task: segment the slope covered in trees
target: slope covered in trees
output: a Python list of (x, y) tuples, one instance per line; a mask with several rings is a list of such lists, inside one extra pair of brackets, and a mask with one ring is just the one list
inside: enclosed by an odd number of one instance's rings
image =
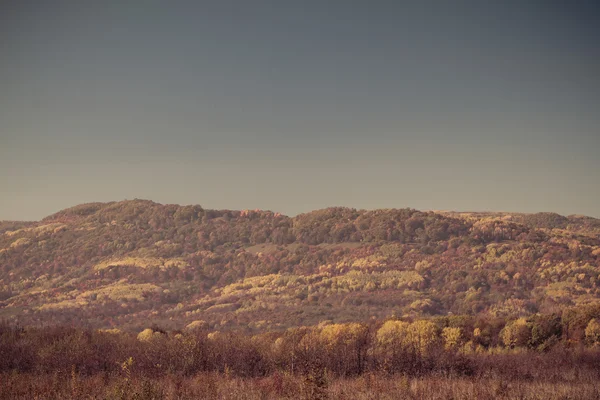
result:
[[(507, 321), (535, 318), (536, 314), (575, 315), (600, 303), (600, 221), (594, 218), (547, 213), (531, 214), (425, 212), (410, 209), (366, 210), (331, 208), (302, 214), (292, 218), (268, 211), (207, 210), (199, 206), (164, 205), (142, 200), (84, 204), (58, 212), (38, 222), (0, 222), (0, 318), (26, 325), (66, 324), (139, 331), (154, 323), (166, 329), (181, 329), (195, 321), (211, 331), (242, 330), (257, 332), (327, 322), (336, 323), (359, 322), (389, 318), (412, 319), (452, 315), (480, 316)], [(567, 334), (569, 340), (583, 340), (588, 322), (597, 316), (576, 317)]]

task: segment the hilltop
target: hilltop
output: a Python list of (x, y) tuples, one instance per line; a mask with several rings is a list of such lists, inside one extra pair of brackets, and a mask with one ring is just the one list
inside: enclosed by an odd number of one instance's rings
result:
[(291, 326), (314, 325), (322, 321), (343, 322), (387, 318), (393, 316), (416, 317), (456, 314), (517, 317), (600, 303), (600, 220), (582, 216), (563, 216), (552, 213), (523, 214), (501, 213), (426, 212), (410, 209), (360, 210), (339, 207), (313, 211), (293, 217), (262, 210), (210, 210), (197, 206), (162, 205), (146, 200), (83, 204), (57, 212), (37, 222), (0, 222), (0, 317), (27, 325), (66, 324), (140, 331), (151, 323), (177, 330), (197, 320), (214, 330), (234, 329), (253, 331), (280, 330)]

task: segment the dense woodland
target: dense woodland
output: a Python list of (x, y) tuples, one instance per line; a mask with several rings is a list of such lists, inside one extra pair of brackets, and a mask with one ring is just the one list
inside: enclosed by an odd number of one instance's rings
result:
[[(86, 204), (64, 210), (37, 222), (0, 222), (0, 318), (30, 326), (57, 324), (97, 328), (114, 328), (139, 332), (153, 322), (170, 330), (181, 329), (195, 321), (204, 321), (212, 331), (238, 330), (251, 333), (328, 323), (362, 322), (393, 317), (415, 318), (454, 315), (483, 315), (490, 318), (528, 318), (539, 313), (560, 314), (569, 309), (597, 304), (600, 293), (600, 220), (578, 216), (564, 217), (553, 213), (527, 214), (423, 212), (409, 209), (367, 211), (344, 208), (331, 208), (290, 217), (267, 211), (206, 210), (199, 206), (164, 205), (142, 200)], [(569, 339), (582, 340), (581, 331), (568, 333)]]
[(99, 398), (140, 399), (163, 398), (259, 399), (292, 398), (406, 398), (433, 399), (464, 398), (577, 399), (600, 398), (600, 220), (581, 216), (566, 217), (551, 213), (532, 214), (424, 212), (410, 209), (366, 210), (331, 208), (290, 217), (267, 211), (206, 210), (199, 206), (164, 205), (142, 200), (86, 204), (64, 210), (37, 222), (0, 221), (0, 330), (0, 398)]

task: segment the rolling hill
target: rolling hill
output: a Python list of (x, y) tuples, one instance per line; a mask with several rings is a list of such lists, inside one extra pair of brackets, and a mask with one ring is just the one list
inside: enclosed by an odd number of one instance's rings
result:
[(552, 213), (522, 214), (509, 213), (423, 212), (411, 209), (360, 210), (345, 208), (330, 208), (290, 217), (262, 210), (210, 210), (197, 206), (162, 205), (144, 199), (118, 202), (82, 204), (51, 215), (38, 222), (0, 221), (0, 319), (31, 325), (63, 324), (139, 331), (153, 323), (168, 329), (180, 329), (192, 323), (201, 324), (212, 330), (245, 330), (251, 332), (283, 329), (291, 326), (316, 325), (323, 321), (344, 322), (383, 319), (393, 316), (420, 317), (455, 314), (510, 318), (562, 311), (566, 308), (600, 304), (600, 220), (582, 216), (563, 216)]

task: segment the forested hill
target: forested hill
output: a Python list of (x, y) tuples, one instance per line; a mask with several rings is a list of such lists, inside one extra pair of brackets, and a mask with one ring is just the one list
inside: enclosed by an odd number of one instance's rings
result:
[(330, 208), (290, 217), (267, 211), (206, 210), (199, 206), (163, 205), (141, 199), (121, 202), (84, 204), (58, 212), (38, 222), (0, 222), (0, 318), (30, 325), (57, 323), (139, 330), (153, 323), (172, 329), (182, 328), (196, 320), (214, 330), (238, 329), (256, 331), (283, 329), (290, 326), (313, 325), (323, 321), (341, 322), (398, 317), (426, 317), (430, 315), (471, 314), (509, 318), (581, 307), (596, 307), (600, 302), (600, 219), (544, 213), (533, 214), (426, 212), (409, 209), (364, 210)]

